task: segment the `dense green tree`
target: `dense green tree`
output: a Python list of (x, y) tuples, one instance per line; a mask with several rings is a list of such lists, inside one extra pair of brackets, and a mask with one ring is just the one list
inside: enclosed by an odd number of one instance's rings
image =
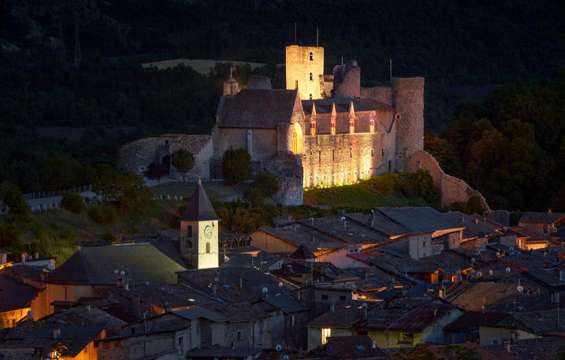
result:
[(109, 166), (99, 166), (97, 170), (97, 176), (94, 184), (94, 190), (102, 196), (104, 200), (114, 204), (124, 213), (130, 213), (143, 212), (149, 207), (152, 197), (152, 191), (145, 186), (143, 178), (138, 175), (131, 172), (122, 173)]
[(263, 196), (268, 197), (272, 197), (278, 192), (279, 188), (279, 182), (276, 176), (268, 172), (260, 172), (254, 177), (253, 186), (260, 191)]
[(193, 168), (194, 164), (194, 158), (193, 154), (189, 151), (184, 149), (180, 149), (172, 153), (171, 157), (172, 165), (180, 172), (184, 179), (185, 175)]
[(223, 175), (225, 181), (229, 184), (236, 184), (241, 182), (250, 178), (252, 174), (252, 169), (251, 158), (248, 152), (244, 149), (229, 149), (224, 153), (222, 165)]
[(86, 208), (86, 204), (84, 198), (78, 193), (67, 192), (63, 196), (61, 202), (61, 206), (65, 209), (71, 212), (78, 214), (83, 212)]

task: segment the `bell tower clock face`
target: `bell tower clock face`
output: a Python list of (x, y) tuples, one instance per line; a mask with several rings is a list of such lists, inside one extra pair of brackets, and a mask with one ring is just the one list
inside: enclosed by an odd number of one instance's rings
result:
[(212, 226), (208, 225), (206, 225), (204, 229), (204, 237), (207, 239), (211, 239), (212, 237), (213, 231)]

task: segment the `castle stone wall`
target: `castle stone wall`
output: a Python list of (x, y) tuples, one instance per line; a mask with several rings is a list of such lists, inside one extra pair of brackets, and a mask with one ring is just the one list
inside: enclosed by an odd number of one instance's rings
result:
[(221, 159), (226, 151), (230, 149), (246, 149), (250, 154), (253, 161), (264, 161), (276, 155), (277, 151), (277, 131), (274, 129), (255, 129), (233, 128), (218, 128), (214, 130), (214, 158)]
[[(382, 149), (385, 144), (382, 135), (378, 133), (356, 133), (348, 134), (306, 136), (303, 162), (304, 172), (304, 188), (337, 186), (354, 183), (362, 179), (367, 179), (378, 172), (378, 168), (387, 161), (382, 156)], [(384, 152), (391, 153), (390, 148)]]
[(411, 155), (418, 151), (422, 151), (424, 147), (424, 78), (420, 77), (412, 78), (393, 78), (392, 83), (393, 102), (394, 102), (397, 132), (396, 148), (397, 166), (397, 170), (403, 171), (405, 162)]
[(427, 170), (433, 180), (435, 186), (439, 189), (441, 196), (441, 202), (442, 206), (448, 206), (455, 203), (466, 203), (471, 197), (475, 196), (479, 197), (482, 205), (485, 210), (490, 211), (488, 204), (482, 194), (468, 185), (465, 181), (445, 173), (435, 158), (427, 152), (423, 151), (418, 151), (411, 156), (406, 162), (406, 170), (414, 172), (420, 169)]
[(393, 105), (392, 98), (392, 88), (389, 86), (374, 86), (376, 87), (361, 88), (360, 93), (362, 98), (367, 98), (372, 99), (376, 101), (390, 105)]

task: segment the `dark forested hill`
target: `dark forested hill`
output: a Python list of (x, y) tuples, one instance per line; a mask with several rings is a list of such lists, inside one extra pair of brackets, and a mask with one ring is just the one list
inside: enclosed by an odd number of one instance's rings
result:
[[(401, 76), (420, 75), (426, 77), (426, 127), (434, 131), (445, 128), (458, 100), (481, 97), (500, 84), (551, 77), (565, 64), (565, 2), (557, 0), (471, 0), (462, 2), (450, 0), (237, 0), (0, 0), (0, 141), (3, 145), (0, 161), (0, 179), (29, 182), (26, 172), (38, 172), (48, 158), (63, 153), (88, 161), (110, 161), (117, 145), (135, 136), (174, 131), (207, 132), (212, 125), (221, 80), (226, 75), (225, 66), (208, 78), (186, 68), (163, 72), (140, 69), (139, 59), (189, 58), (254, 61), (273, 65), (284, 61), (284, 45), (294, 41), (295, 31), (300, 44), (314, 44), (318, 27), (321, 43), (326, 49), (326, 71), (342, 59), (358, 59), (367, 85), (388, 80), (388, 61), (393, 60), (393, 74)], [(82, 142), (43, 140), (39, 126), (61, 126), (81, 128)], [(41, 189), (42, 184), (24, 185), (25, 189)]]

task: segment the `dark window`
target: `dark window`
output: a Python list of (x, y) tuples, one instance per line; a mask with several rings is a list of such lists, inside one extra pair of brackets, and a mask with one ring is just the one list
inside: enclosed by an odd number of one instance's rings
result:
[(192, 237), (192, 233), (193, 229), (191, 225), (189, 225), (187, 231), (187, 235), (190, 239)]
[(241, 339), (241, 331), (237, 331), (237, 340), (240, 341)]
[(346, 296), (342, 295), (339, 297), (340, 301), (344, 302), (342, 301), (346, 301)]
[(178, 339), (178, 345), (181, 346), (183, 345), (183, 340), (184, 340), (183, 336), (180, 336)]
[(322, 293), (321, 298), (323, 301), (327, 301), (328, 300), (328, 296), (327, 294), (323, 294)]
[(309, 99), (312, 100), (312, 95), (310, 92), (309, 97)]
[(374, 149), (371, 149), (371, 157), (374, 157)]
[(311, 51), (309, 54), (309, 60), (312, 61), (313, 61), (313, 54)]
[(384, 157), (384, 148), (382, 148), (381, 151), (381, 157)]
[(309, 76), (310, 81), (313, 81), (313, 75), (310, 71)]
[(210, 252), (210, 244), (208, 241), (206, 244), (206, 253), (209, 254)]

